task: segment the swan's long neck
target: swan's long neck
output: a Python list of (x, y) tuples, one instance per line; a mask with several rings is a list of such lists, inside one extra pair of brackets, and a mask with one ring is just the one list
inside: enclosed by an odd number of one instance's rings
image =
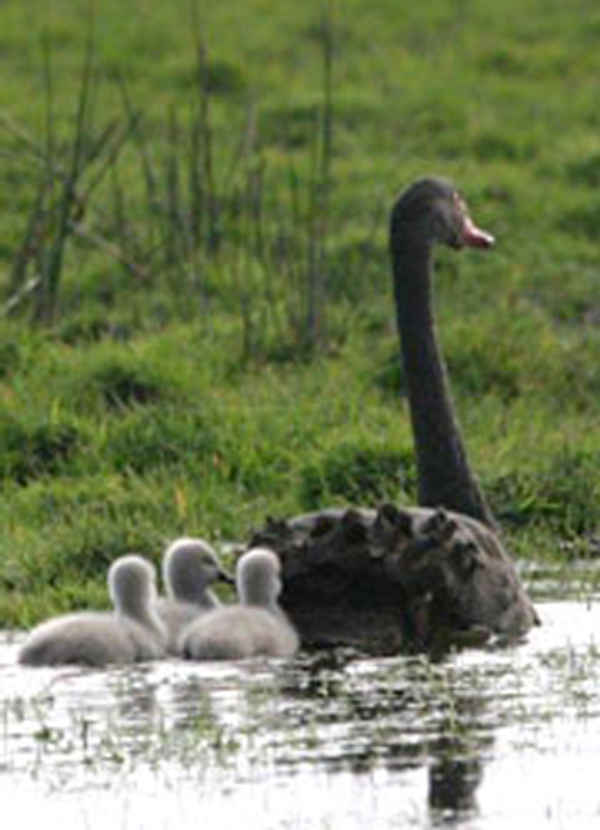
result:
[(262, 586), (250, 585), (244, 583), (239, 585), (238, 590), (238, 596), (242, 605), (257, 607), (272, 611), (278, 608), (276, 598), (272, 596), (271, 592), (266, 585)]
[(255, 569), (250, 573), (242, 570), (236, 581), (239, 600), (242, 605), (257, 607), (276, 613), (279, 611), (277, 599), (280, 588), (277, 574), (266, 567), (259, 570)]
[(173, 600), (180, 602), (198, 605), (202, 607), (211, 608), (218, 604), (214, 594), (208, 587), (206, 576), (202, 569), (202, 565), (198, 564), (193, 570), (189, 568), (172, 569), (169, 577), (165, 580), (169, 597)]
[(149, 631), (161, 641), (166, 640), (166, 631), (163, 623), (155, 610), (156, 598), (154, 592), (144, 593), (129, 592), (125, 594), (117, 594), (114, 599), (115, 611), (120, 615), (131, 619), (140, 624)]
[(391, 240), (397, 320), (408, 387), (410, 409), (417, 461), (419, 504), (426, 506), (443, 506), (469, 515), (493, 527), (495, 523), (481, 490), (468, 465), (465, 448), (452, 403), (444, 361), (438, 344), (433, 313), (431, 273), (432, 269), (432, 246), (410, 237), (405, 228), (394, 228)]

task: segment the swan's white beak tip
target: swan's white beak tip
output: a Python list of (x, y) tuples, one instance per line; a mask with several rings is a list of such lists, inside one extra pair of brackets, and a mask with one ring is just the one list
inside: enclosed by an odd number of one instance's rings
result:
[(462, 236), (462, 241), (465, 246), (481, 248), (490, 248), (495, 244), (495, 240), (494, 236), (476, 226), (471, 219), (467, 215), (464, 222)]

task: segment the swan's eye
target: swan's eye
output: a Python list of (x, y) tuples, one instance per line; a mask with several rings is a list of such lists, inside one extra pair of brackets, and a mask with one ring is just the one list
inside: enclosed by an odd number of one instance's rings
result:
[(432, 238), (453, 247), (460, 247), (460, 229), (462, 225), (462, 215), (457, 212), (455, 203), (450, 203), (446, 200), (440, 200), (433, 205), (430, 215), (430, 225)]

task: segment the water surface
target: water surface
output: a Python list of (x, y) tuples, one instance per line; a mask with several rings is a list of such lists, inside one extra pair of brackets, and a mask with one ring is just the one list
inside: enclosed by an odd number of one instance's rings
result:
[(173, 660), (105, 671), (72, 668), (38, 669), (17, 666), (16, 653), (23, 636), (5, 634), (0, 641), (0, 798), (23, 823), (66, 828), (226, 828), (241, 820), (247, 828), (457, 828), (474, 830), (594, 827), (600, 821), (600, 789), (597, 784), (600, 749), (600, 655), (596, 632), (600, 631), (600, 597), (537, 604), (544, 623), (522, 644), (461, 652), (437, 664), (415, 657), (368, 659), (346, 650), (301, 655), (292, 661), (256, 660), (225, 664), (196, 664)]

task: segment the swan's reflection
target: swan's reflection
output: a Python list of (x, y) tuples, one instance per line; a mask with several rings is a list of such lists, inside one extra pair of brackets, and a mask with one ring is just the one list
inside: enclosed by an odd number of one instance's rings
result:
[(482, 780), (483, 772), (482, 761), (477, 757), (472, 758), (447, 757), (434, 760), (430, 765), (428, 771), (428, 804), (433, 814), (441, 812), (446, 816), (450, 814), (454, 815), (474, 812), (477, 806), (475, 794)]

